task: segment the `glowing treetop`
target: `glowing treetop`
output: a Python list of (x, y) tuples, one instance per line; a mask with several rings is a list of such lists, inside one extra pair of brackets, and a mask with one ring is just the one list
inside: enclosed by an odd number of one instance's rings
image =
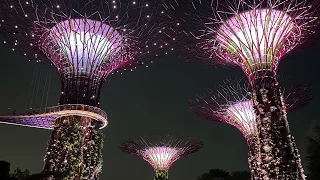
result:
[(190, 27), (192, 33), (198, 40), (202, 53), (206, 53), (211, 61), (218, 59), (222, 64), (231, 64), (240, 66), (249, 78), (254, 78), (250, 76), (256, 76), (256, 72), (265, 71), (271, 72), (276, 75), (279, 62), (286, 54), (305, 39), (308, 34), (312, 33), (312, 28), (318, 21), (314, 14), (319, 3), (315, 1), (315, 4), (307, 4), (307, 0), (298, 1), (286, 0), (260, 0), (256, 1), (246, 0), (234, 0), (232, 1), (219, 1), (214, 3), (211, 1), (193, 1), (192, 6), (197, 10), (192, 10), (197, 13), (197, 18), (193, 17), (193, 19), (197, 19), (201, 26), (201, 30), (196, 32), (197, 29)]
[[(113, 1), (105, 0), (72, 0), (68, 1), (50, 0), (33, 0), (27, 1), (23, 0), (5, 0), (0, 2), (0, 36), (3, 40), (3, 43), (12, 48), (12, 51), (21, 51), (23, 55), (28, 56), (30, 62), (33, 58), (38, 62), (45, 62), (47, 58), (56, 67), (62, 80), (62, 95), (63, 103), (73, 103), (92, 105), (96, 105), (95, 99), (99, 99), (99, 95), (102, 83), (109, 74), (123, 70), (135, 70), (138, 65), (148, 66), (146, 62), (153, 62), (154, 59), (161, 54), (165, 55), (172, 50), (171, 43), (175, 40), (174, 21), (165, 16), (166, 12), (161, 1), (132, 0), (117, 0)], [(89, 103), (79, 101), (80, 97), (89, 99)]]
[(168, 178), (168, 171), (171, 165), (182, 156), (196, 152), (203, 146), (202, 142), (196, 139), (190, 138), (182, 138), (167, 136), (150, 136), (146, 137), (142, 137), (138, 139), (131, 140), (125, 141), (121, 143), (120, 148), (123, 151), (140, 157), (147, 161), (154, 169), (156, 172), (156, 176), (164, 176), (164, 180)]
[[(201, 94), (197, 94), (195, 98), (191, 100), (191, 103), (190, 107), (192, 111), (206, 119), (221, 122), (225, 122), (237, 128), (243, 135), (249, 144), (250, 144), (257, 132), (257, 127), (255, 119), (255, 115), (251, 98), (251, 89), (248, 83), (243, 80), (239, 80), (226, 80), (223, 85), (221, 85), (213, 90), (208, 88), (207, 91)], [(307, 84), (303, 83), (299, 83), (291, 86), (287, 86), (284, 90), (284, 99), (288, 112), (292, 112), (298, 108), (307, 104), (313, 99), (313, 91), (312, 87)]]
[(121, 54), (121, 48), (123, 48), (125, 42), (122, 35), (113, 27), (101, 21), (96, 21), (83, 18), (85, 19), (71, 19), (59, 22), (53, 27), (48, 30), (47, 34), (41, 35), (41, 43), (40, 47), (47, 56), (53, 62), (60, 68), (58, 63), (61, 61), (61, 58), (70, 63), (72, 68), (61, 69), (65, 74), (78, 73), (78, 75), (89, 75), (95, 72), (106, 73), (116, 68), (125, 60)]

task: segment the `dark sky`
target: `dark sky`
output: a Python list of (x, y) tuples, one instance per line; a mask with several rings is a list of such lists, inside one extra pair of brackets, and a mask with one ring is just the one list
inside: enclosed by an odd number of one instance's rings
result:
[[(100, 179), (114, 179), (119, 180), (132, 179), (149, 180), (153, 178), (153, 171), (150, 165), (140, 158), (126, 154), (119, 150), (118, 146), (121, 141), (150, 133), (193, 136), (202, 139), (205, 145), (199, 152), (182, 158), (172, 165), (169, 175), (171, 180), (195, 180), (197, 176), (212, 168), (221, 168), (229, 171), (246, 170), (248, 166), (247, 161), (247, 147), (244, 139), (236, 128), (223, 123), (217, 123), (204, 120), (191, 113), (188, 108), (188, 100), (194, 93), (218, 83), (225, 79), (244, 75), (240, 69), (229, 69), (210, 67), (187, 62), (173, 55), (164, 57), (147, 68), (141, 68), (134, 72), (111, 76), (104, 84), (101, 94), (101, 108), (108, 113), (109, 125), (103, 131), (105, 138), (103, 153), (103, 172)], [(317, 114), (318, 110), (316, 102), (320, 100), (319, 68), (320, 64), (320, 45), (314, 44), (307, 49), (298, 51), (285, 58), (280, 64), (280, 73), (287, 77), (302, 80), (309, 80), (317, 90), (315, 100), (309, 105), (290, 114), (289, 119), (290, 127), (303, 158), (306, 156), (305, 147), (306, 137), (312, 133), (312, 128), (318, 121)], [(43, 156), (52, 131), (0, 124), (0, 158), (9, 161), (14, 169), (18, 167), (23, 169), (27, 168), (33, 173), (41, 171), (43, 164)], [(32, 75), (37, 67), (37, 63), (32, 62), (17, 53), (10, 52), (1, 47), (0, 52), (1, 69), (0, 74), (0, 114), (6, 113), (8, 107), (22, 109), (31, 105), (28, 96), (32, 80)], [(56, 105), (59, 99), (60, 83), (56, 70), (52, 73), (48, 105)], [(40, 106), (45, 79), (49, 68), (41, 64), (42, 73), (39, 87), (38, 96), (33, 95), (32, 107)], [(303, 165), (307, 161), (303, 159)]]

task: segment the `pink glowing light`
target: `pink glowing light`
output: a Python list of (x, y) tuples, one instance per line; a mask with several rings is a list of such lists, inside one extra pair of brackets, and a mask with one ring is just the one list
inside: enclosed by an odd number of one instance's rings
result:
[[(253, 1), (249, 0), (211, 1), (206, 1), (190, 0), (190, 3), (172, 2), (169, 5), (182, 9), (176, 13), (182, 18), (185, 23), (181, 23), (181, 29), (184, 40), (181, 41), (181, 45), (184, 56), (192, 61), (203, 62), (208, 65), (228, 65), (241, 67), (252, 83), (256, 77), (266, 73), (272, 76), (277, 76), (278, 65), (285, 55), (299, 45), (305, 42), (315, 32), (315, 28), (319, 23), (319, 10), (320, 3), (316, 0), (312, 1), (304, 0), (299, 1), (285, 0), (265, 0)], [(183, 9), (188, 9), (189, 13), (184, 13)]]
[[(48, 29), (49, 33), (42, 36), (43, 42), (40, 47), (47, 56), (55, 64), (60, 64), (64, 61), (70, 63), (69, 67), (75, 67), (66, 69), (66, 71), (75, 71), (81, 74), (88, 74), (92, 71), (99, 70), (103, 70), (104, 64), (109, 64), (108, 67), (116, 66), (119, 62), (123, 60), (120, 51), (123, 39), (123, 37), (112, 27), (104, 22), (87, 19), (70, 19), (58, 23), (52, 28)], [(65, 72), (70, 73), (72, 72)]]
[(175, 20), (166, 18), (165, 5), (160, 1), (147, 1), (143, 0), (132, 3), (131, 1), (87, 0), (71, 0), (67, 2), (53, 1), (41, 1), (31, 0), (27, 3), (23, 0), (4, 0), (0, 5), (1, 9), (0, 30), (0, 37), (6, 45), (15, 51), (21, 51), (23, 55), (29, 58), (29, 61), (44, 62), (48, 59), (57, 68), (62, 78), (89, 76), (90, 79), (103, 80), (110, 74), (126, 71), (133, 71), (139, 66), (147, 66), (160, 56), (168, 54), (172, 50), (177, 34), (172, 24), (175, 24)]
[(248, 100), (246, 101), (240, 102), (236, 102), (236, 103), (227, 107), (224, 111), (228, 123), (235, 126), (236, 127), (241, 131), (246, 138), (252, 137), (257, 131), (256, 127), (255, 116), (252, 101)]
[(196, 152), (203, 146), (203, 143), (197, 139), (188, 137), (184, 137), (160, 136), (156, 136), (149, 136), (138, 138), (139, 139), (128, 140), (121, 143), (120, 148), (123, 151), (140, 157), (149, 163), (153, 167), (155, 171), (162, 170), (168, 171), (171, 165), (177, 160), (183, 156)]
[[(301, 34), (300, 33), (299, 26), (296, 25), (294, 20), (284, 11), (272, 9), (256, 9), (240, 13), (235, 15), (223, 23), (217, 31), (217, 39), (221, 47), (226, 52), (217, 51), (218, 56), (226, 60), (237, 64), (246, 70), (251, 72), (257, 69), (268, 69), (273, 70), (273, 67), (277, 67), (278, 64), (281, 57), (296, 46), (300, 39)], [(291, 46), (286, 46), (289, 42)], [(226, 56), (225, 52), (230, 53)]]
[(169, 168), (172, 164), (174, 162), (179, 158), (180, 152), (179, 154), (179, 149), (170, 147), (151, 147), (141, 151), (144, 151), (142, 152), (141, 152), (143, 159), (150, 163), (150, 164), (153, 168), (158, 170), (169, 169)]
[[(253, 104), (251, 98), (251, 89), (249, 83), (241, 79), (235, 79), (233, 80), (226, 80), (223, 84), (218, 86), (213, 89), (208, 89), (204, 92), (196, 95), (194, 99), (190, 100), (190, 109), (197, 114), (202, 117), (206, 119), (220, 122), (224, 122), (229, 124), (237, 128), (244, 136), (248, 143), (253, 139), (257, 132), (257, 127), (254, 109)], [(284, 100), (288, 112), (292, 112), (302, 106), (306, 105), (312, 101), (314, 93), (312, 86), (306, 83), (301, 82), (293, 85), (286, 86), (284, 89)]]

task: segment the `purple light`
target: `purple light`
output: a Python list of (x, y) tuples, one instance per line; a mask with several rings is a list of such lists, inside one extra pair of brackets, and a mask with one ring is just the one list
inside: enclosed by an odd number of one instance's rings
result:
[(151, 166), (155, 169), (169, 169), (169, 168), (173, 162), (175, 162), (179, 157), (179, 149), (170, 147), (151, 147), (141, 151), (141, 153), (143, 157), (143, 159), (150, 163)]
[[(249, 11), (236, 14), (222, 24), (217, 32), (217, 39), (220, 45), (224, 50), (241, 59), (241, 61), (234, 59), (229, 59), (229, 57), (223, 57), (224, 53), (217, 51), (218, 55), (219, 56), (228, 61), (238, 64), (248, 71), (253, 71), (255, 68), (260, 69), (272, 69), (273, 66), (277, 66), (281, 57), (296, 46), (300, 39), (301, 35), (298, 26), (295, 24), (293, 19), (284, 11), (272, 9), (255, 9)], [(291, 42), (289, 47), (285, 48), (284, 44), (289, 41)]]
[(47, 57), (54, 63), (59, 65), (61, 61), (68, 61), (75, 70), (70, 68), (65, 71), (76, 71), (87, 74), (96, 69), (101, 69), (101, 66), (109, 62), (111, 66), (121, 60), (121, 54), (119, 53), (122, 43), (123, 37), (112, 27), (100, 21), (96, 21), (88, 19), (70, 19), (59, 23), (50, 29), (48, 34), (44, 38), (45, 40), (42, 46), (44, 47), (48, 47), (48, 43), (51, 48), (42, 48), (45, 54), (51, 54)]
[[(235, 79), (233, 80), (225, 80), (222, 85), (216, 86), (212, 89), (208, 89), (204, 92), (196, 95), (194, 99), (190, 100), (190, 109), (197, 114), (205, 118), (210, 120), (224, 122), (229, 124), (237, 128), (243, 135), (249, 144), (257, 131), (256, 117), (251, 97), (251, 88), (248, 82), (243, 79)], [(313, 89), (310, 84), (305, 83), (301, 82), (293, 85), (289, 85), (284, 88), (284, 101), (286, 104), (287, 111), (291, 112), (295, 110), (300, 107), (310, 103), (313, 98)]]
[(174, 137), (168, 136), (149, 136), (143, 137), (137, 139), (129, 140), (125, 141), (121, 143), (120, 148), (123, 151), (140, 157), (149, 163), (153, 167), (156, 172), (164, 170), (164, 171), (168, 171), (171, 165), (177, 160), (183, 156), (196, 152), (203, 146), (202, 142), (196, 139), (187, 137), (187, 138)]
[(251, 138), (257, 132), (255, 119), (255, 115), (253, 109), (253, 105), (251, 100), (246, 100), (248, 101), (238, 102), (234, 103), (236, 104), (230, 105), (224, 110), (225, 112), (226, 119), (230, 119), (227, 121), (231, 123), (229, 124), (235, 124), (235, 127), (238, 127), (245, 137)]

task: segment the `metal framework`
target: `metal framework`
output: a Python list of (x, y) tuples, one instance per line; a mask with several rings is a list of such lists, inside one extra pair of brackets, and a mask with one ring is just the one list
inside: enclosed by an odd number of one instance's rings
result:
[[(175, 39), (174, 23), (165, 16), (165, 9), (161, 1), (131, 0), (30, 0), (1, 0), (0, 5), (0, 40), (14, 51), (18, 51), (23, 55), (37, 62), (48, 62), (56, 67), (61, 79), (61, 90), (60, 105), (66, 104), (95, 106), (99, 106), (100, 91), (103, 83), (108, 75), (123, 70), (133, 71), (139, 65), (148, 66), (144, 63), (151, 62), (161, 54), (166, 54), (172, 49), (171, 44)], [(59, 171), (67, 174), (66, 179), (91, 179), (98, 176), (94, 172), (99, 172), (101, 167), (101, 154), (98, 145), (102, 140), (98, 138), (98, 142), (92, 143), (94, 137), (98, 136), (96, 130), (107, 125), (107, 121), (104, 111), (102, 116), (98, 113), (88, 111), (84, 109), (68, 110), (63, 109), (54, 112), (27, 116), (1, 117), (0, 121), (17, 125), (51, 128), (54, 120), (54, 127), (45, 160), (45, 171)]]
[(36, 113), (38, 114), (33, 114), (5, 116), (0, 116), (0, 123), (7, 124), (19, 125), (29, 127), (39, 128), (46, 129), (54, 129), (55, 120), (62, 117), (71, 116), (80, 116), (89, 118), (94, 119), (99, 122), (100, 126), (100, 130), (106, 127), (108, 123), (107, 119), (107, 115), (104, 111), (97, 107), (80, 104), (65, 104), (67, 105), (62, 105), (45, 108), (44, 112)]
[(181, 46), (187, 54), (191, 55), (190, 58), (203, 61), (207, 64), (218, 64), (241, 67), (249, 78), (250, 82), (254, 81), (258, 71), (271, 71), (273, 76), (277, 75), (278, 65), (285, 55), (298, 45), (306, 41), (310, 35), (314, 33), (315, 27), (319, 24), (318, 15), (319, 1), (313, 1), (310, 3), (306, 0), (233, 0), (229, 1), (211, 0), (198, 1), (196, 0), (189, 0), (185, 1), (171, 1), (166, 5), (172, 8), (181, 23)]
[(196, 139), (188, 137), (159, 136), (152, 135), (154, 136), (147, 136), (136, 139), (130, 140), (125, 141), (121, 143), (120, 148), (122, 151), (140, 157), (149, 163), (154, 169), (156, 173), (155, 180), (168, 180), (168, 171), (171, 165), (177, 160), (181, 157), (198, 151), (203, 145), (203, 143)]
[[(252, 89), (252, 102), (256, 117), (258, 137), (256, 143), (259, 148), (258, 152), (260, 157), (258, 171), (256, 179), (306, 179), (301, 162), (300, 156), (293, 137), (290, 132), (289, 126), (286, 115), (286, 109), (277, 78), (278, 65), (285, 55), (292, 50), (298, 45), (304, 42), (308, 39), (309, 35), (314, 33), (315, 26), (319, 24), (319, 1), (314, 1), (310, 3), (305, 0), (235, 0), (228, 1), (212, 0), (196, 1), (198, 0), (190, 0), (185, 2), (171, 1), (172, 8), (175, 4), (184, 8), (177, 8), (176, 13), (183, 22), (182, 26), (182, 34), (193, 43), (181, 43), (187, 50), (186, 54), (190, 54), (192, 58), (199, 60), (200, 59), (211, 64), (218, 64), (236, 66), (241, 67), (243, 71), (247, 76)], [(189, 12), (182, 11), (186, 6)]]
[[(190, 107), (191, 111), (204, 118), (210, 120), (227, 123), (237, 128), (242, 133), (249, 145), (254, 137), (257, 135), (257, 128), (255, 115), (253, 105), (251, 99), (252, 90), (249, 83), (244, 79), (229, 79), (224, 81), (222, 85), (215, 86), (211, 89), (208, 89), (204, 92), (196, 94), (194, 98), (190, 100)], [(314, 90), (308, 83), (302, 82), (289, 85), (283, 88), (284, 96), (284, 101), (286, 105), (287, 112), (292, 112), (308, 104), (313, 100)]]
[(169, 46), (174, 39), (175, 34), (173, 24), (165, 15), (161, 2), (151, 2), (144, 0), (131, 1), (127, 0), (108, 1), (92, 0), (73, 0), (69, 1), (47, 0), (36, 1), (8, 0), (4, 0), (1, 4), (1, 10), (0, 33), (4, 43), (10, 47), (15, 51), (20, 50), (23, 55), (27, 56), (31, 59), (35, 59), (39, 62), (43, 62), (49, 59), (52, 64), (58, 69), (62, 82), (62, 91), (60, 104), (76, 104), (97, 105), (99, 98), (101, 86), (106, 77), (111, 73), (117, 72), (120, 70), (129, 70), (133, 71), (139, 65), (145, 66), (148, 61), (151, 61), (160, 54), (166, 54), (173, 48)]
[[(190, 108), (193, 112), (206, 119), (221, 122), (227, 123), (237, 128), (242, 133), (246, 140), (248, 145), (248, 163), (251, 170), (251, 176), (253, 180), (259, 177), (258, 162), (259, 156), (259, 147), (257, 143), (259, 140), (255, 114), (253, 105), (251, 99), (251, 89), (249, 83), (242, 79), (237, 79), (233, 80), (227, 80), (221, 85), (212, 89), (208, 89), (203, 93), (197, 94), (195, 98), (190, 101)], [(313, 98), (313, 88), (307, 84), (302, 82), (284, 88), (284, 100), (286, 104), (288, 112), (291, 112), (302, 106), (307, 105)]]

